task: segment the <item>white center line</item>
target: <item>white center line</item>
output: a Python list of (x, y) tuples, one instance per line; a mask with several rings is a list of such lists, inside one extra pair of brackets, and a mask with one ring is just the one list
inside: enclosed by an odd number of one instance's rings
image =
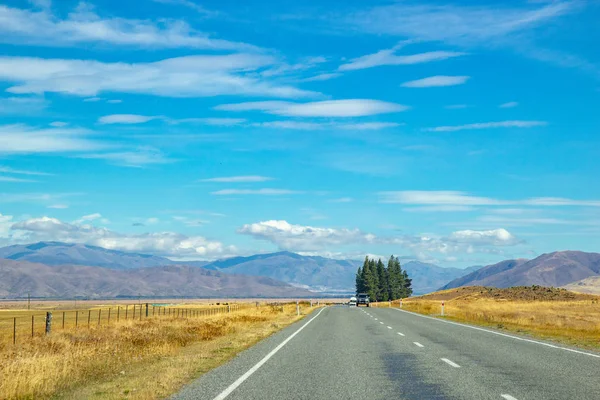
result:
[(517, 400), (516, 398), (510, 395), (506, 394), (503, 394), (500, 396), (506, 400)]
[(375, 320), (378, 320), (376, 317)]
[(265, 363), (274, 355), (307, 326), (318, 317), (325, 308), (323, 308), (316, 315), (303, 325), (286, 339), (276, 347), (255, 365), (233, 383), (226, 389), (212, 400), (222, 400), (226, 398)]
[(403, 333), (399, 332), (396, 333), (401, 336), (405, 336)]
[(423, 345), (418, 342), (412, 342), (417, 346), (422, 348), (423, 347), (425, 346)]
[(380, 324), (384, 324), (384, 323), (380, 321)]
[(391, 326), (387, 326), (388, 329), (392, 329), (392, 327)]
[(441, 358), (441, 360), (445, 362), (451, 366), (456, 368), (460, 368), (460, 366), (452, 361), (448, 359), (444, 358)]

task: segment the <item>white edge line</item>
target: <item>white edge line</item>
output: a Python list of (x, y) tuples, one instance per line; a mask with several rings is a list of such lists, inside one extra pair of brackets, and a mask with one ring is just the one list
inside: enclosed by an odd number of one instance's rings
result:
[(393, 310), (410, 314), (420, 317), (429, 319), (445, 323), (459, 326), (476, 330), (485, 332), (518, 340), (527, 342), (534, 343), (556, 349), (562, 350), (593, 357), (600, 358), (600, 355), (563, 347), (530, 339), (520, 337), (506, 334), (474, 326), (459, 323), (442, 319), (435, 318), (404, 310), (393, 308)]
[(405, 336), (403, 333), (399, 332), (396, 333), (401, 336)]
[(452, 361), (446, 358), (441, 358), (441, 360), (453, 367), (458, 368), (460, 368), (460, 366)]
[(318, 317), (325, 308), (322, 308), (318, 313), (301, 327), (297, 330), (281, 343), (270, 352), (262, 359), (221, 393), (212, 400), (223, 400), (255, 372), (274, 355), (282, 348), (293, 338), (314, 320)]
[(423, 347), (425, 347), (423, 345), (418, 342), (412, 342), (417, 346), (422, 348)]
[(506, 400), (517, 400), (516, 398), (510, 395), (506, 394), (501, 394), (502, 395), (500, 396)]

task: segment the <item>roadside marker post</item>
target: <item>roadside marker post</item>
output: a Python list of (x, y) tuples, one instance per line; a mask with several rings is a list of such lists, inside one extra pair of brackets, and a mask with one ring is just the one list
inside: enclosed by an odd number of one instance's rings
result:
[(444, 305), (445, 307), (444, 301), (442, 301), (441, 306), (441, 316), (444, 316)]
[(298, 299), (296, 302), (297, 314), (299, 317), (300, 313), (299, 306), (299, 302)]
[(400, 298), (400, 308), (404, 307), (403, 306), (403, 300), (404, 299)]

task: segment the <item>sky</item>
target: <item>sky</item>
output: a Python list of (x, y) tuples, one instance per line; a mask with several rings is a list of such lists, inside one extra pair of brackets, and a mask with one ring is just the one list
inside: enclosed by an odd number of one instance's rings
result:
[(597, 1), (330, 1), (214, 1), (176, 0), (100, 1), (3, 0), (0, 6), (0, 246), (49, 240), (96, 245), (113, 249), (155, 254), (183, 260), (207, 260), (283, 250), (342, 259), (396, 255), (402, 258), (458, 267), (489, 264), (510, 258), (530, 258), (557, 250), (600, 251), (600, 54), (598, 50), (600, 5)]

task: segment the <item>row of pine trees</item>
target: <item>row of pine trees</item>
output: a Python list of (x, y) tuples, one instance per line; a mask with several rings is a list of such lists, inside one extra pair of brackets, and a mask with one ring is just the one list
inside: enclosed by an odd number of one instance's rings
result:
[(412, 295), (411, 280), (405, 270), (402, 270), (399, 259), (391, 255), (386, 267), (380, 258), (378, 261), (366, 257), (362, 267), (359, 267), (356, 276), (356, 293), (364, 293), (368, 294), (371, 301), (383, 301), (394, 300), (408, 297)]

